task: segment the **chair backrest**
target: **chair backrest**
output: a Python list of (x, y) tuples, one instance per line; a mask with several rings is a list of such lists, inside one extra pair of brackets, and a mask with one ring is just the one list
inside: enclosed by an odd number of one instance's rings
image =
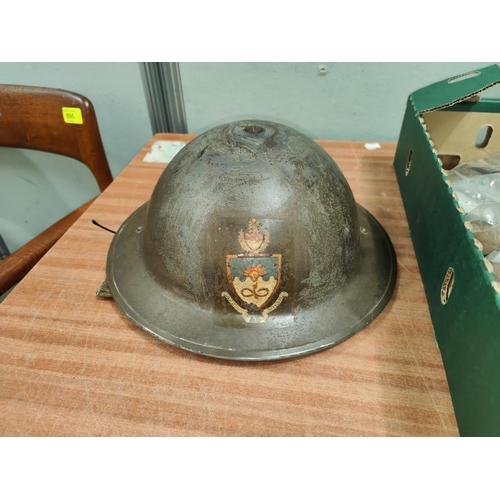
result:
[(38, 150), (54, 153), (73, 158), (82, 162), (91, 170), (102, 192), (113, 180), (104, 150), (93, 105), (85, 96), (59, 89), (14, 85), (0, 85), (0, 146)]

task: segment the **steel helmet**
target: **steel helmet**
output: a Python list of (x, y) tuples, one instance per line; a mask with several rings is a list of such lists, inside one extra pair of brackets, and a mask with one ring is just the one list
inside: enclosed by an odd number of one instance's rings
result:
[(242, 360), (265, 360), (292, 357), (321, 350), (345, 340), (371, 322), (382, 310), (391, 297), (396, 282), (396, 262), (394, 250), (388, 235), (374, 217), (356, 203), (346, 180), (337, 165), (323, 149), (312, 140), (292, 128), (268, 121), (246, 120), (218, 126), (200, 135), (181, 150), (161, 175), (149, 202), (140, 207), (122, 225), (112, 240), (107, 259), (107, 282), (111, 295), (124, 312), (138, 325), (155, 336), (178, 347), (209, 356)]

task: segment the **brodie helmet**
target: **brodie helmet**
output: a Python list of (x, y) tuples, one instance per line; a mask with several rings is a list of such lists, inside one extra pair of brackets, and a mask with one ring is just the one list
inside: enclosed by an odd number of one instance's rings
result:
[(356, 204), (346, 179), (332, 158), (315, 142), (292, 128), (268, 121), (247, 120), (216, 127), (200, 135), (178, 153), (161, 175), (150, 200), (134, 212), (117, 231), (109, 249), (106, 273), (110, 294), (127, 316), (146, 331), (173, 345), (193, 352), (221, 358), (244, 360), (266, 360), (292, 357), (321, 350), (344, 341), (369, 323), (380, 313), (391, 297), (396, 282), (396, 258), (390, 239), (379, 223), (363, 208)]

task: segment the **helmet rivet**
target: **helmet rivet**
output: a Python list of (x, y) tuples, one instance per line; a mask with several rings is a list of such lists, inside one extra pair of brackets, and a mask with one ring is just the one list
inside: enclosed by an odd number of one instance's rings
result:
[(244, 129), (244, 131), (251, 134), (256, 135), (257, 135), (264, 131), (263, 127), (262, 127), (258, 125), (247, 125)]

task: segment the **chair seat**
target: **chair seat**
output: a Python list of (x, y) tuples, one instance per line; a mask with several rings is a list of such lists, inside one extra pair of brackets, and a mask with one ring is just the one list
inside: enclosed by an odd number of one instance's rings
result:
[(96, 198), (94, 198), (78, 208), (48, 228), (2, 261), (0, 263), (0, 295), (22, 280), (26, 275), (46, 253), (80, 217), (90, 206)]

